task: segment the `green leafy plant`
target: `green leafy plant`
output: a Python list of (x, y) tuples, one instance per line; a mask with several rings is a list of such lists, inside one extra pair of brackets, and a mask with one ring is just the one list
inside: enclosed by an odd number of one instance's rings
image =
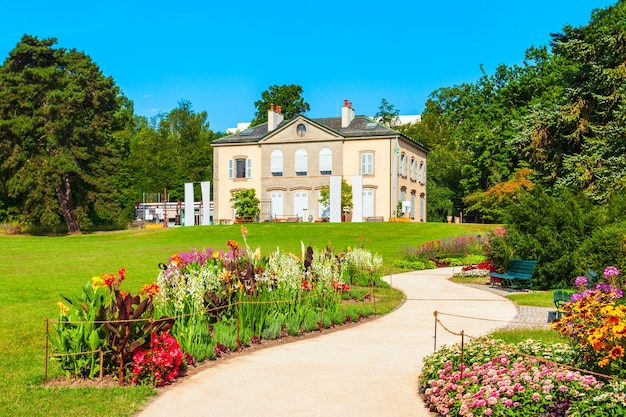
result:
[(62, 301), (57, 303), (60, 309), (58, 323), (53, 326), (54, 332), (50, 335), (49, 339), (58, 355), (55, 357), (68, 378), (84, 377), (93, 378), (100, 372), (101, 367), (98, 350), (106, 349), (106, 343), (107, 337), (104, 328), (105, 308), (110, 302), (110, 295), (109, 290), (98, 285), (99, 277), (94, 277), (94, 280), (86, 283), (80, 295), (72, 297), (61, 296), (70, 306), (66, 306)]
[(236, 213), (236, 216), (252, 219), (256, 219), (260, 211), (260, 206), (259, 208), (260, 200), (256, 196), (256, 189), (251, 189), (236, 191), (232, 193), (231, 203), (232, 203)]

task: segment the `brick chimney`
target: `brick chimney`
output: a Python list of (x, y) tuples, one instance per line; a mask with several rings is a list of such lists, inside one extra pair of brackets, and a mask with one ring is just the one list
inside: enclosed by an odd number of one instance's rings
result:
[(352, 107), (352, 103), (350, 102), (346, 99), (344, 99), (344, 104), (342, 108), (342, 120), (341, 127), (343, 128), (347, 128), (355, 117), (355, 113), (353, 108)]
[(280, 106), (276, 106), (276, 109), (272, 103), (268, 112), (268, 132), (275, 130), (280, 124), (284, 119), (284, 115), (282, 114), (282, 110)]

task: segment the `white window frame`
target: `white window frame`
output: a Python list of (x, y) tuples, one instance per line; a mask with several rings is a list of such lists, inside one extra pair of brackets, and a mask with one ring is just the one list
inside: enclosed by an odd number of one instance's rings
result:
[(361, 175), (374, 175), (374, 152), (365, 152), (360, 154), (360, 171)]
[(279, 150), (272, 151), (270, 160), (271, 162), (271, 176), (283, 176), (283, 151)]
[(325, 147), (320, 150), (319, 155), (319, 165), (320, 175), (332, 175), (332, 149)]
[(306, 176), (308, 172), (308, 154), (306, 150), (302, 148), (296, 150), (294, 163), (295, 171), (296, 175)]

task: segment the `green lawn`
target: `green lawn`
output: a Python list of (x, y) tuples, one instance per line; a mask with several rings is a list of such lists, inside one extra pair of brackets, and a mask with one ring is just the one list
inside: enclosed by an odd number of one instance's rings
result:
[[(0, 381), (0, 415), (21, 416), (125, 416), (133, 414), (153, 391), (140, 387), (106, 389), (86, 388), (43, 388), (42, 383), (44, 374), (45, 318), (57, 318), (59, 293), (76, 294), (92, 276), (115, 271), (124, 266), (127, 270), (127, 280), (124, 284), (124, 289), (136, 291), (144, 284), (155, 280), (158, 274), (158, 263), (166, 261), (174, 252), (205, 248), (226, 249), (226, 241), (232, 238), (242, 243), (239, 225), (234, 225), (122, 231), (57, 237), (10, 236), (0, 235), (0, 266), (2, 286), (0, 290), (0, 372), (3, 377)], [(483, 225), (428, 223), (366, 223), (278, 224), (248, 224), (248, 242), (253, 249), (260, 245), (263, 255), (277, 249), (300, 254), (301, 242), (320, 248), (328, 244), (338, 250), (363, 244), (368, 249), (383, 256), (386, 267), (390, 266), (406, 245), (416, 246), (429, 241), (451, 236), (486, 234), (493, 226)]]

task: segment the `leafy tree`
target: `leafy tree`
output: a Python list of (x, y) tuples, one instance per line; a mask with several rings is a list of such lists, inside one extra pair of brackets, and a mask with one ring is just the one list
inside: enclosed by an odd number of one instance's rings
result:
[(239, 190), (232, 193), (232, 197), (230, 201), (232, 202), (237, 216), (248, 218), (256, 219), (260, 211), (260, 200), (256, 197), (256, 193), (255, 189)]
[[(342, 177), (341, 190), (341, 204), (342, 210), (347, 207), (347, 208), (351, 209), (353, 208), (352, 193), (352, 186), (348, 184), (346, 180)], [(319, 203), (326, 207), (330, 207), (330, 186), (321, 186), (320, 189), (320, 196)]]
[(213, 152), (210, 142), (220, 136), (210, 130), (206, 111), (195, 112), (190, 102), (183, 100), (178, 103), (178, 107), (167, 113), (163, 113), (149, 120), (145, 118), (136, 118), (137, 130), (131, 141), (131, 149), (130, 162), (132, 169), (136, 200), (140, 198), (142, 192), (160, 192), (166, 187), (171, 200), (182, 200), (184, 196), (184, 183), (212, 180)]
[(626, 187), (626, 143), (623, 139), (626, 135), (626, 73), (623, 68), (626, 57), (626, 25), (626, 2), (620, 1), (609, 8), (594, 11), (589, 24), (576, 28), (568, 25), (559, 33), (553, 35), (552, 43), (553, 53), (563, 61), (563, 100), (550, 106), (537, 104), (530, 115), (525, 119), (520, 135), (516, 138), (516, 144), (534, 168), (540, 172), (550, 186), (583, 190), (596, 201), (606, 201), (613, 193)]
[[(441, 178), (434, 183), (453, 192), (452, 200), (455, 207), (464, 208), (464, 196), (485, 191), (494, 185), (510, 179), (516, 170), (527, 165), (514, 141), (524, 117), (531, 112), (532, 107), (541, 103), (547, 105), (556, 102), (562, 91), (559, 84), (562, 77), (561, 62), (548, 53), (545, 47), (533, 48), (527, 50), (523, 65), (510, 67), (501, 64), (492, 75), (484, 73), (478, 81), (440, 89), (431, 94), (422, 117), (423, 122), (419, 128), (412, 128), (414, 137), (431, 148), (429, 156), (429, 189), (433, 178)], [(458, 174), (444, 176), (447, 180), (441, 181), (443, 168), (453, 163), (458, 169)], [(433, 201), (429, 190), (429, 207)], [(429, 210), (429, 220), (436, 217), (431, 215)]]
[(399, 124), (399, 110), (395, 108), (395, 106), (391, 104), (383, 97), (378, 111), (375, 115), (374, 118), (376, 121), (389, 127), (394, 127)]
[(0, 178), (2, 198), (14, 207), (12, 213), (25, 223), (39, 225), (52, 226), (60, 224), (63, 219), (70, 233), (77, 233), (84, 227), (94, 223), (113, 222), (119, 211), (113, 186), (115, 173), (120, 164), (117, 144), (112, 136), (123, 99), (112, 78), (105, 76), (91, 58), (82, 52), (55, 47), (56, 38), (45, 39), (24, 35), (0, 68)]
[(287, 121), (296, 116), (310, 111), (310, 105), (303, 99), (303, 89), (301, 86), (292, 84), (293, 85), (271, 85), (268, 90), (263, 92), (260, 99), (254, 103), (257, 110), (254, 118), (251, 123), (252, 127), (264, 123), (268, 121), (267, 115), (271, 104), (281, 107), (281, 111)]
[[(442, 120), (441, 115), (437, 112), (437, 108), (430, 108), (427, 112), (422, 115), (420, 122), (404, 124), (396, 127), (397, 130), (428, 148), (433, 149), (438, 146), (447, 144), (449, 137), (449, 128), (446, 123)], [(436, 104), (429, 99), (426, 104), (427, 108), (431, 107)]]
[(529, 178), (533, 172), (527, 168), (523, 168), (516, 171), (511, 179), (496, 184), (484, 192), (478, 191), (465, 197), (464, 202), (467, 206), (467, 212), (475, 211), (481, 214), (485, 219), (497, 222), (501, 222), (505, 216), (504, 212), (509, 201), (516, 198), (516, 196), (520, 190), (530, 191), (535, 185), (533, 181)]

